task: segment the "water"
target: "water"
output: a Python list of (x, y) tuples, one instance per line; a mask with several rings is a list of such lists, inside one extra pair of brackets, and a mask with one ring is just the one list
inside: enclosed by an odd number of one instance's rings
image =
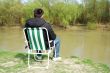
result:
[(22, 28), (16, 27), (12, 28), (8, 28), (4, 27), (5, 28), (0, 28), (0, 49), (3, 50), (17, 51), (20, 51), (24, 49), (24, 40)]
[[(64, 57), (77, 56), (81, 58), (87, 58), (92, 59), (92, 60), (97, 62), (100, 63), (108, 64), (110, 67), (110, 31), (101, 31), (91, 30), (93, 31), (88, 30), (84, 31), (85, 30), (81, 31), (75, 31), (63, 30), (55, 29), (56, 34), (60, 37), (61, 41), (61, 56)], [(17, 51), (25, 51), (24, 46), (24, 38), (22, 28), (16, 27), (7, 28), (3, 27), (5, 28), (0, 28), (0, 50), (4, 50)]]

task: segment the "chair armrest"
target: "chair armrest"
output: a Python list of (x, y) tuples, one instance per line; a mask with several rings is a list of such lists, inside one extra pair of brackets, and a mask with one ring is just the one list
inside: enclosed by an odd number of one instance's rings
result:
[(54, 40), (50, 40), (49, 43), (51, 48), (54, 47), (55, 47), (55, 45)]
[(28, 41), (25, 41), (25, 49), (28, 48), (29, 48)]
[(50, 40), (49, 43), (52, 43), (53, 41), (54, 40)]

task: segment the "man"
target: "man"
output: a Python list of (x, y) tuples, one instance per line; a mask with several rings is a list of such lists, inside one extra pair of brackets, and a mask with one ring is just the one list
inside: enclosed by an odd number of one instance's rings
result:
[[(44, 13), (44, 11), (40, 8), (38, 8), (34, 10), (34, 18), (31, 18), (26, 21), (25, 27), (32, 27), (30, 28), (37, 27), (43, 27), (47, 28), (49, 34), (49, 38), (50, 40), (54, 40), (55, 44), (55, 48), (53, 58), (54, 56), (53, 60), (56, 61), (61, 60), (61, 57), (59, 56), (60, 46), (60, 41), (58, 37), (57, 37), (49, 23), (46, 22), (42, 17)], [(40, 55), (37, 56), (40, 57)]]

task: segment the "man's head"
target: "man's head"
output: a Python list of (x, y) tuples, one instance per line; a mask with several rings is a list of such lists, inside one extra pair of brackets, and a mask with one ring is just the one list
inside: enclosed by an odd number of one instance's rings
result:
[(42, 17), (43, 13), (44, 13), (43, 9), (39, 8), (36, 8), (34, 11), (34, 17), (40, 17), (38, 18)]

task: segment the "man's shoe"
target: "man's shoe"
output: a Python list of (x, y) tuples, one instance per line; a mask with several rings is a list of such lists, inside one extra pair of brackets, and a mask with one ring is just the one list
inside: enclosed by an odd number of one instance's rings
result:
[(34, 55), (34, 58), (36, 61), (44, 59), (41, 57), (43, 56), (40, 56)]
[(36, 56), (37, 61), (38, 60), (42, 60), (42, 56)]
[(53, 61), (61, 61), (61, 57), (56, 57), (58, 58), (53, 58)]

